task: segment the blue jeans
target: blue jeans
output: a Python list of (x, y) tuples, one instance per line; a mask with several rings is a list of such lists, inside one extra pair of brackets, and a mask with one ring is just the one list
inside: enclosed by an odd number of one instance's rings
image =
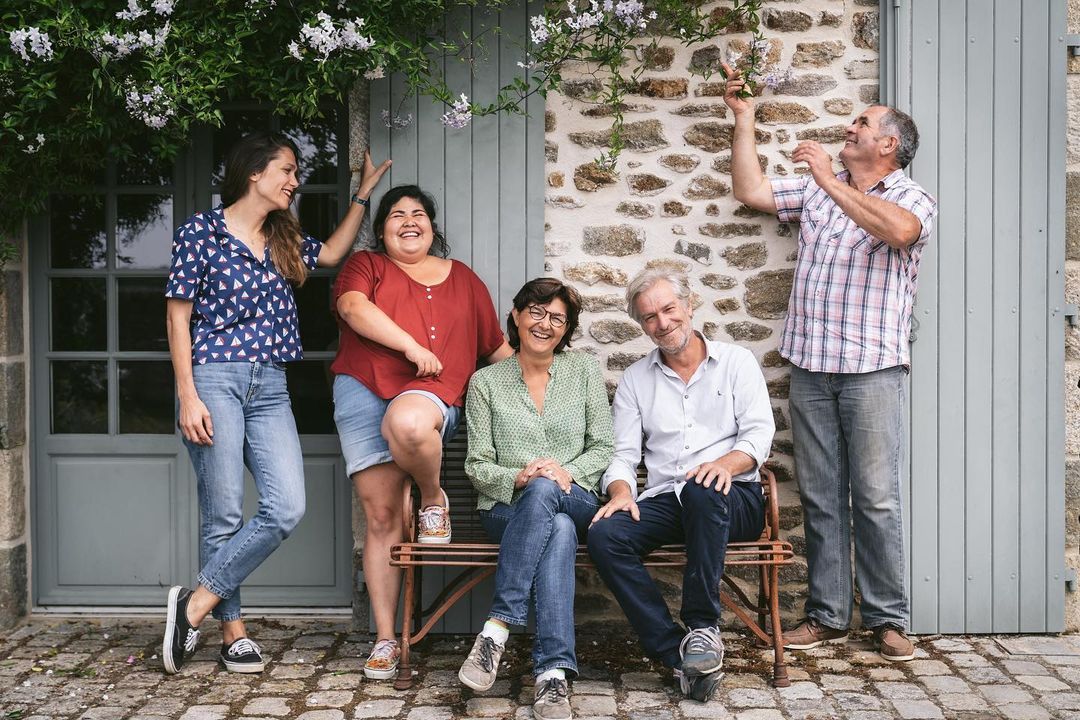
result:
[(530, 600), (535, 599), (536, 630), (533, 654), (535, 674), (562, 667), (573, 677), (577, 673), (574, 616), (576, 550), (598, 508), (598, 497), (574, 484), (569, 495), (561, 491), (554, 481), (541, 476), (528, 483), (513, 505), (498, 503), (489, 510), (480, 510), (481, 522), (491, 541), (500, 544), (493, 603), (489, 616), (510, 625), (526, 626)]
[(647, 498), (638, 505), (641, 520), (635, 522), (628, 512), (619, 512), (594, 524), (588, 531), (589, 553), (601, 576), (618, 601), (631, 625), (638, 634), (645, 654), (674, 669), (682, 665), (678, 647), (687, 631), (673, 621), (661, 592), (640, 559), (661, 545), (685, 543), (687, 560), (683, 576), (681, 619), (687, 629), (716, 626), (720, 618), (721, 606), (719, 587), (724, 571), (726, 548), (729, 541), (757, 540), (764, 526), (764, 499), (758, 482), (733, 482), (727, 495), (691, 482), (683, 487), (680, 497), (670, 492)]
[[(210, 414), (214, 431), (212, 446), (196, 445), (185, 440), (197, 477), (200, 512), (200, 564), (198, 583), (223, 599), (213, 610), (213, 617), (225, 622), (241, 618), (240, 584), (271, 554), (299, 523), (305, 512), (305, 491), (302, 454), (286, 384), (284, 365), (271, 363), (224, 362), (196, 365), (193, 369), (195, 388)], [(244, 466), (251, 470), (259, 495), (258, 511), (245, 524), (243, 520)]]
[(906, 370), (900, 366), (874, 372), (855, 374), (814, 373), (794, 366), (791, 371), (790, 408), (797, 475), (804, 516), (809, 579), (809, 593), (805, 615), (830, 628), (846, 629), (851, 625), (854, 601), (851, 561), (852, 528), (854, 532), (856, 578), (861, 595), (860, 609), (863, 626), (873, 628), (887, 623), (906, 629), (910, 617), (905, 585), (901, 480), (907, 434), (903, 418), (906, 401)]

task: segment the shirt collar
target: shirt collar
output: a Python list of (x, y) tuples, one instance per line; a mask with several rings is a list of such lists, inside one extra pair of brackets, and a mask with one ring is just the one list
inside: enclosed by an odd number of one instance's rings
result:
[(208, 213), (208, 226), (215, 236), (222, 247), (238, 254), (243, 255), (254, 261), (261, 262), (244, 243), (240, 241), (228, 230), (224, 216), (224, 205), (220, 204)]
[[(706, 361), (719, 359), (719, 351), (720, 343), (711, 341), (704, 337), (701, 332), (694, 330), (694, 334), (702, 339), (705, 344), (707, 352)], [(662, 352), (657, 346), (648, 356), (648, 363), (650, 367), (654, 366), (658, 367), (662, 370), (667, 366), (662, 363)]]
[[(869, 192), (881, 186), (886, 190), (891, 189), (894, 185), (902, 180), (906, 177), (902, 169), (896, 169), (883, 177), (866, 192)], [(845, 183), (850, 183), (850, 173), (847, 169), (837, 174), (838, 179)]]
[[(548, 372), (549, 376), (555, 377), (556, 373), (556, 366), (560, 363), (560, 358), (565, 351), (564, 349), (562, 352), (558, 352), (554, 354), (554, 358), (552, 363), (549, 367)], [(518, 372), (518, 377), (523, 378), (523, 371), (519, 361), (519, 351), (515, 351), (512, 356), (514, 364), (517, 366)]]

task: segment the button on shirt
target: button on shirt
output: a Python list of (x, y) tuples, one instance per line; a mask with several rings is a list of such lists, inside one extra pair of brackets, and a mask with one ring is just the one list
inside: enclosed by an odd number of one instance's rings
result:
[[(615, 446), (613, 460), (601, 480), (604, 492), (616, 480), (627, 481), (638, 500), (667, 492), (680, 492), (686, 481), (686, 473), (700, 464), (713, 461), (734, 450), (742, 451), (757, 461), (754, 469), (733, 477), (735, 481), (759, 481), (758, 468), (768, 457), (774, 432), (773, 415), (765, 380), (755, 357), (749, 350), (729, 343), (706, 341), (707, 355), (687, 384), (662, 361), (659, 348), (625, 370), (612, 405)], [(636, 472), (643, 453), (647, 472), (645, 489), (638, 498)]]
[[(209, 212), (195, 214), (175, 231), (172, 250), (172, 260), (165, 293), (166, 297), (193, 301), (191, 321), (193, 362), (197, 364), (234, 361), (263, 362), (287, 362), (303, 359), (295, 300), (290, 283), (278, 273), (266, 248), (263, 258), (257, 260), (247, 246), (227, 230), (222, 205)], [(320, 242), (306, 235), (302, 237), (301, 256), (308, 269), (314, 269), (322, 246)]]
[[(780, 221), (800, 223), (798, 253), (780, 353), (798, 367), (815, 372), (862, 373), (910, 364), (909, 334), (921, 253), (932, 230), (937, 211), (937, 201), (900, 170), (895, 170), (865, 193), (893, 203), (917, 216), (923, 227), (915, 244), (903, 249), (893, 248), (856, 225), (811, 177), (775, 178), (770, 181)], [(843, 182), (849, 181), (847, 171), (836, 176)]]

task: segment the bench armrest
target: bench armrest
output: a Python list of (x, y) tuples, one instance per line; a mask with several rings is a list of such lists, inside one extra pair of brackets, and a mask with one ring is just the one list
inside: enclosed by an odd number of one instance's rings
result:
[(765, 489), (766, 501), (766, 522), (769, 540), (779, 540), (779, 509), (777, 488), (775, 474), (764, 464), (760, 470), (761, 480)]

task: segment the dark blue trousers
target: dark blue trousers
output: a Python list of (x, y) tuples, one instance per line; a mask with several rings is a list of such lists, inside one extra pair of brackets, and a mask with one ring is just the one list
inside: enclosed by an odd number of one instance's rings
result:
[[(764, 527), (764, 502), (759, 483), (734, 482), (727, 496), (691, 482), (684, 486), (680, 498), (673, 492), (647, 498), (639, 503), (640, 521), (635, 522), (626, 511), (593, 524), (587, 535), (589, 553), (601, 576), (616, 598), (636, 632), (647, 655), (673, 668), (680, 667), (679, 645), (687, 630), (716, 625), (720, 617), (719, 585), (723, 574), (726, 548), (729, 541), (756, 540)], [(640, 560), (660, 545), (686, 544), (687, 563), (684, 571), (681, 619), (685, 629), (674, 622), (659, 589)]]

